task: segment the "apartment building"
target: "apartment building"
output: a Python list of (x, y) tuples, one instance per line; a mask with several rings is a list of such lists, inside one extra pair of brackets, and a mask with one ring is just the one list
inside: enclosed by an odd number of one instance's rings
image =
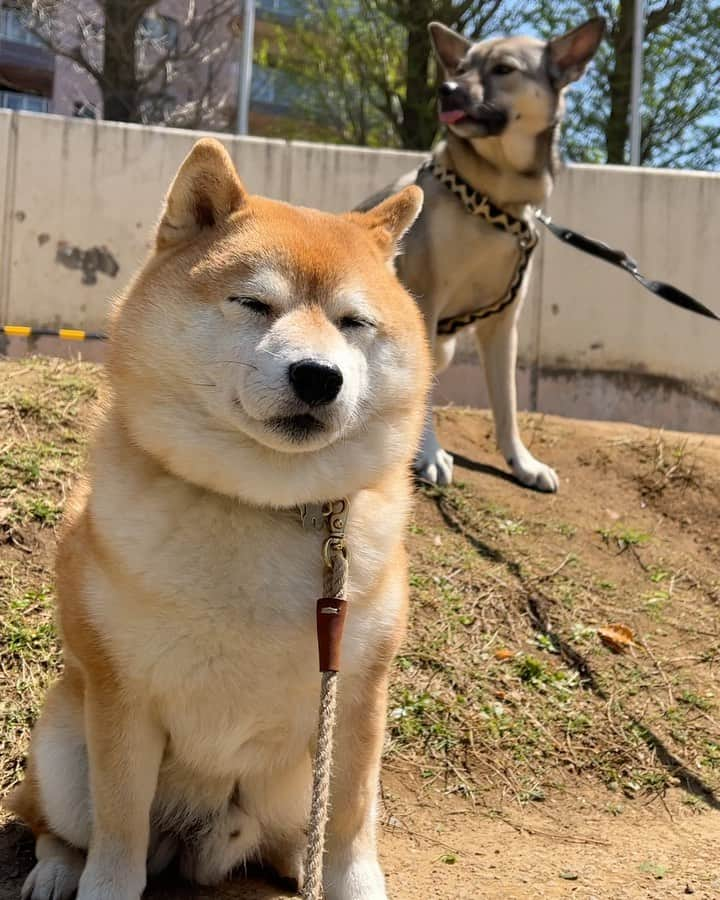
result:
[[(82, 67), (61, 55), (55, 55), (25, 26), (22, 14), (13, 0), (0, 0), (0, 108), (54, 113), (69, 116), (102, 117), (102, 99), (96, 83)], [(214, 62), (212, 95), (201, 95), (204, 73), (196, 71), (193, 78), (182, 73), (154, 99), (150, 97), (143, 109), (142, 122), (234, 131), (240, 70), (239, 53), (242, 29), (241, 0), (236, 4), (228, 3), (226, 12), (215, 25), (212, 39), (218, 52)], [(317, 132), (318, 123), (304, 122), (297, 112), (300, 88), (289, 74), (270, 64), (253, 66), (249, 127), (252, 134), (271, 136)], [(163, 0), (152, 7), (138, 29), (136, 53), (152, 53), (154, 48), (172, 48), (181, 39), (186, 2), (182, 0)], [(290, 32), (306, 7), (303, 0), (256, 0), (255, 45), (259, 47), (271, 43), (279, 28)], [(91, 33), (87, 52), (101, 57), (102, 28), (98, 24), (94, 47)], [(198, 0), (197, 7), (201, 13), (213, 0)], [(102, 4), (87, 0), (88, 13)], [(188, 115), (203, 102), (202, 115)]]

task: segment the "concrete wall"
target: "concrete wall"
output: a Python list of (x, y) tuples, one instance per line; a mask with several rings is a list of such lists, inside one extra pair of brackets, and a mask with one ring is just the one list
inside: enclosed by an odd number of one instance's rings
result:
[[(146, 253), (163, 196), (175, 170), (198, 136), (197, 132), (127, 126), (22, 113), (0, 112), (0, 323), (102, 329), (109, 298), (123, 286)], [(562, 245), (547, 233), (536, 255), (531, 293), (522, 319), (519, 394), (522, 407), (582, 417), (620, 419), (699, 431), (720, 432), (720, 325), (671, 307), (648, 294), (628, 276)], [(577, 165), (563, 172), (548, 210), (556, 220), (628, 250), (651, 277), (671, 281), (719, 310), (720, 175)], [(244, 181), (254, 192), (334, 211), (347, 209), (418, 163), (422, 155), (227, 136), (224, 140)], [(470, 336), (464, 336), (455, 366), (440, 379), (438, 401), (485, 405), (486, 397)], [(25, 346), (12, 340), (11, 352)]]

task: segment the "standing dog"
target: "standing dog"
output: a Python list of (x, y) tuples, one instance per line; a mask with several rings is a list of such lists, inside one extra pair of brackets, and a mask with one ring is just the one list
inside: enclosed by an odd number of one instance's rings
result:
[[(550, 195), (556, 170), (556, 138), (563, 111), (564, 87), (581, 76), (603, 37), (604, 20), (597, 18), (549, 42), (523, 37), (487, 40), (476, 45), (439, 23), (430, 24), (431, 37), (444, 80), (440, 88), (439, 118), (448, 128), (446, 140), (436, 147), (430, 165), (422, 166), (364, 204), (363, 209), (408, 183), (419, 183), (425, 194), (424, 210), (406, 238), (397, 269), (402, 281), (417, 299), (423, 312), (438, 373), (453, 361), (456, 331), (467, 325), (473, 327), (482, 354), (499, 448), (519, 482), (543, 491), (556, 491), (559, 479), (553, 469), (533, 457), (523, 443), (517, 425), (515, 373), (517, 350), (517, 322), (528, 282), (529, 260), (536, 238), (530, 219), (533, 207), (542, 205)], [(422, 480), (446, 485), (452, 481), (452, 457), (439, 445), (429, 408), (416, 469)]]
[(247, 860), (259, 859), (301, 882), (319, 689), (314, 602), (321, 595), (323, 534), (303, 527), (297, 505), (347, 498), (350, 577), (324, 884), (326, 900), (384, 900), (386, 893), (375, 847), (375, 808), (389, 666), (404, 630), (407, 588), (404, 531), (410, 496), (409, 467), (421, 432), (430, 367), (421, 315), (390, 265), (398, 242), (421, 208), (421, 190), (410, 186), (369, 212), (334, 216), (248, 195), (220, 143), (203, 139), (184, 161), (170, 190), (152, 253), (113, 313), (108, 369), (112, 392), (92, 448), (88, 477), (68, 513), (57, 562), (58, 602), (66, 665), (34, 731), (26, 777), (8, 804), (35, 830), (37, 863), (23, 887), (23, 900), (67, 900), (78, 889), (78, 900), (139, 900), (149, 871), (160, 871), (178, 854), (182, 872), (201, 883), (214, 883)]

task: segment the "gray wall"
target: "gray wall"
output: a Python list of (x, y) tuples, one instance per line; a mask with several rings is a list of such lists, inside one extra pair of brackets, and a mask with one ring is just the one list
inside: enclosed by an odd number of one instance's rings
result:
[[(0, 323), (102, 329), (109, 298), (125, 283), (147, 251), (162, 197), (179, 163), (198, 137), (197, 133), (1, 111), (0, 120)], [(523, 407), (583, 417), (620, 419), (691, 430), (720, 432), (720, 325), (663, 304), (622, 273), (566, 247), (545, 234), (535, 258), (532, 290), (522, 318), (519, 393)], [(548, 210), (559, 221), (627, 250), (650, 276), (671, 281), (719, 311), (720, 174), (573, 166), (563, 172)], [(250, 190), (288, 201), (334, 211), (347, 209), (418, 163), (423, 155), (227, 136), (224, 141)], [(439, 380), (438, 401), (485, 405), (486, 399), (471, 340), (464, 337), (456, 364)], [(13, 338), (6, 350), (17, 352), (26, 345)]]

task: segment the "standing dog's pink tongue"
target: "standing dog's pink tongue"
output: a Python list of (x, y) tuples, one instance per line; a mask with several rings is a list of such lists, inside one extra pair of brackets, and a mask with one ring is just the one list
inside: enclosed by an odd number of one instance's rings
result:
[(459, 109), (453, 109), (455, 110), (440, 111), (439, 116), (440, 122), (444, 124), (451, 124), (465, 118), (465, 113)]

